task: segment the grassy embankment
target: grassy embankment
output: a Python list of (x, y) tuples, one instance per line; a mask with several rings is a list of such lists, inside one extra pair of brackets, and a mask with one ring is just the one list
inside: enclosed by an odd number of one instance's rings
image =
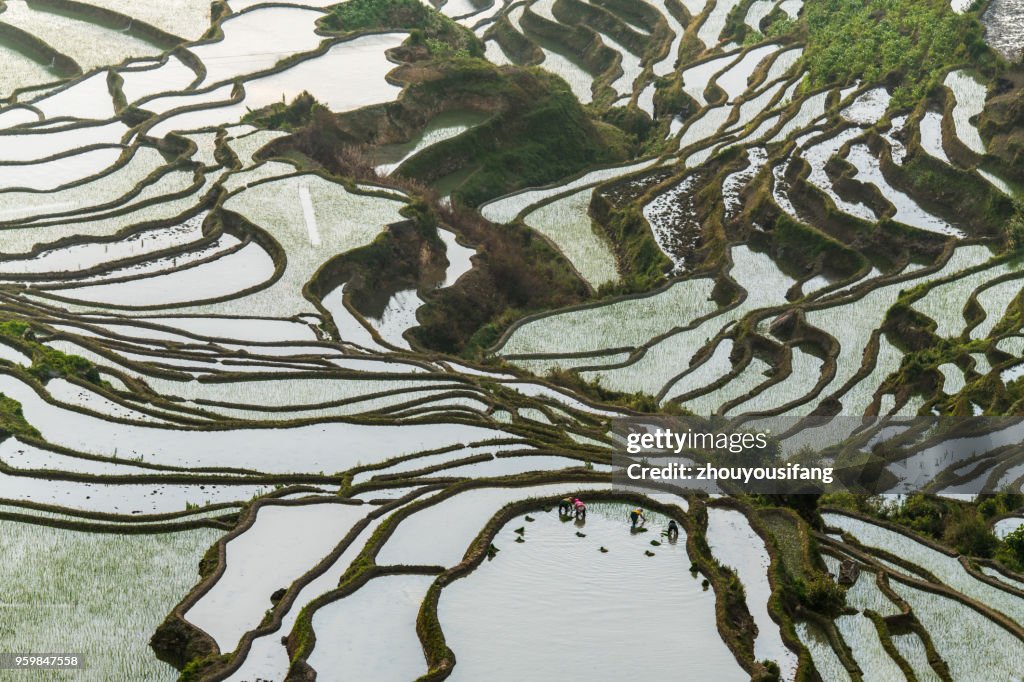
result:
[(973, 503), (919, 493), (909, 496), (902, 506), (886, 506), (881, 498), (839, 493), (824, 496), (821, 500), (822, 504), (845, 508), (897, 524), (951, 548), (964, 556), (997, 560), (1009, 569), (1020, 572), (1024, 570), (1024, 530), (1019, 529), (1002, 540), (994, 535), (990, 527), (991, 520), (1024, 509), (1024, 495), (1017, 493), (1002, 493), (981, 496)]
[[(98, 370), (91, 362), (79, 356), (70, 355), (48, 347), (38, 342), (27, 323), (9, 320), (0, 322), (0, 338), (7, 344), (14, 347), (31, 359), (31, 365), (23, 369), (19, 366), (14, 366), (14, 373), (31, 382), (35, 381), (44, 382), (52, 378), (63, 377), (74, 377), (99, 385), (101, 380)], [(20, 403), (0, 393), (0, 441), (11, 435), (25, 437), (40, 437), (38, 430), (26, 421)]]

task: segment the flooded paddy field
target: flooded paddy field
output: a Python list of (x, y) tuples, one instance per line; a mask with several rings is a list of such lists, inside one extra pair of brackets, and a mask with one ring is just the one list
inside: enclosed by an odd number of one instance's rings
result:
[[(616, 677), (634, 672), (654, 679), (667, 669), (683, 666), (697, 674), (724, 679), (748, 679), (714, 630), (714, 594), (701, 588), (700, 580), (688, 573), (690, 563), (685, 551), (685, 536), (671, 542), (660, 536), (668, 520), (651, 514), (648, 533), (632, 533), (627, 522), (629, 506), (590, 504), (585, 524), (559, 518), (556, 510), (540, 514), (525, 525), (524, 542), (517, 545), (515, 528), (523, 524), (522, 516), (512, 521), (495, 536), (494, 545), (502, 550), (496, 559), (443, 589), (437, 612), (449, 645), (460, 659), (452, 678), (469, 680), (496, 673), (503, 681), (550, 674), (605, 676), (610, 665)], [(621, 656), (600, 660), (593, 656), (594, 650), (619, 649), (640, 631), (644, 631), (643, 646), (628, 646)], [(566, 630), (573, 632), (578, 645), (567, 649), (556, 634)], [(694, 661), (688, 653), (692, 646), (702, 651), (701, 661)], [(629, 592), (628, 600), (615, 596), (621, 589)], [(665, 540), (658, 548), (652, 548), (650, 539)], [(523, 594), (531, 594), (530, 607), (522, 602)], [(531, 651), (531, 656), (519, 656), (516, 651)]]
[[(39, 679), (208, 681), (625, 679), (664, 680), (1018, 680), (1024, 665), (1024, 460), (1016, 427), (981, 434), (984, 417), (1020, 415), (1024, 401), (1024, 314), (1019, 254), (1024, 245), (1019, 1), (895, 0), (866, 17), (850, 2), (842, 31), (811, 0), (614, 0), (258, 2), (7, 1), (0, 18), (0, 652), (80, 652), (87, 667)], [(852, 491), (814, 488), (792, 496), (627, 490), (614, 478), (623, 419), (648, 421), (687, 414), (735, 429), (791, 417), (778, 456), (802, 463), (822, 450)], [(870, 419), (918, 416), (973, 419), (956, 434), (972, 451), (944, 453), (934, 431)], [(878, 473), (894, 499), (858, 487), (857, 466)], [(838, 416), (857, 422), (830, 431), (813, 422)], [(587, 513), (559, 513), (564, 499), (580, 499)], [(922, 49), (899, 44), (911, 21)]]

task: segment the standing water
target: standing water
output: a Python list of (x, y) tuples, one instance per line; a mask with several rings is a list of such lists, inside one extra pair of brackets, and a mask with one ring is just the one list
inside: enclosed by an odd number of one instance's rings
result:
[(988, 43), (1008, 60), (1020, 62), (1024, 45), (1024, 0), (992, 0), (982, 17), (982, 21), (986, 30), (985, 36)]
[(772, 660), (779, 664), (782, 678), (789, 681), (796, 675), (797, 655), (786, 648), (781, 638), (779, 627), (773, 622), (768, 611), (768, 603), (771, 596), (771, 586), (768, 579), (768, 572), (771, 560), (764, 543), (741, 512), (733, 510), (712, 508), (708, 510), (708, 540), (715, 558), (722, 564), (733, 568), (744, 585), (748, 609), (753, 617), (759, 631), (755, 640), (755, 657), (759, 660)]
[[(673, 544), (659, 533), (668, 525), (665, 517), (647, 512), (647, 533), (631, 533), (627, 505), (593, 503), (585, 522), (560, 519), (557, 511), (531, 514), (532, 524), (517, 516), (499, 532), (493, 544), (501, 550), (494, 559), (446, 588), (439, 601), (439, 617), (448, 644), (458, 659), (450, 680), (456, 682), (486, 679), (501, 682), (529, 679), (627, 679), (658, 680), (679, 679), (684, 670), (689, 679), (725, 681), (749, 679), (719, 636), (715, 623), (715, 595), (690, 574), (683, 532)], [(525, 542), (515, 542), (521, 526)]]

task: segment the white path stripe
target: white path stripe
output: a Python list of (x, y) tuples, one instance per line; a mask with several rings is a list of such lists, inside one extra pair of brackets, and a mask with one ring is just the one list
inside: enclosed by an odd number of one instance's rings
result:
[(299, 186), (299, 197), (302, 207), (305, 221), (308, 232), (311, 245), (316, 247), (321, 245), (321, 241), (318, 229), (314, 208), (309, 190), (307, 186)]

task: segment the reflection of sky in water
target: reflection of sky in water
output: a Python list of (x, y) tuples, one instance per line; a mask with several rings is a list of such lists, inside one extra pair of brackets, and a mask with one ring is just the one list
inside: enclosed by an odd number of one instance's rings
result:
[[(501, 551), (472, 574), (449, 585), (441, 595), (438, 611), (448, 644), (459, 658), (450, 680), (494, 680), (498, 682), (537, 679), (663, 679), (666, 670), (685, 670), (695, 679), (746, 680), (749, 676), (740, 669), (715, 628), (714, 591), (701, 589), (701, 577), (691, 577), (684, 533), (673, 547), (659, 533), (668, 523), (661, 515), (647, 512), (647, 533), (630, 533), (627, 504), (589, 503), (586, 523), (559, 519), (557, 511), (530, 513), (533, 523), (520, 516), (506, 524), (493, 542)], [(525, 543), (514, 542), (519, 528), (524, 528)], [(625, 646), (641, 635), (643, 647)]]
[[(943, 471), (976, 455), (1006, 446), (1019, 444), (1024, 438), (1024, 423), (1017, 423), (992, 433), (972, 437), (949, 440), (927, 448), (902, 461), (889, 465), (888, 470), (902, 480), (888, 492), (908, 492), (919, 488), (934, 480)], [(980, 476), (977, 480), (982, 483), (988, 476)]]

